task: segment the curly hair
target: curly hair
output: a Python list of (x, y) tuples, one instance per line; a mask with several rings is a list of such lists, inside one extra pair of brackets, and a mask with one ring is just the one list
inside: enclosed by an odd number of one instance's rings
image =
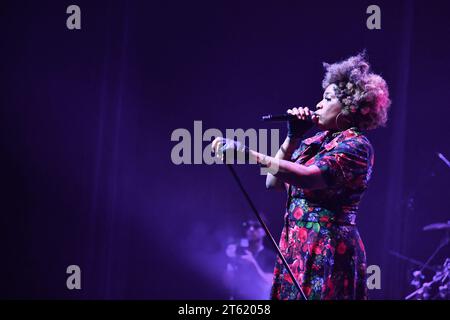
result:
[(388, 110), (391, 104), (387, 83), (381, 76), (370, 72), (370, 66), (366, 59), (366, 52), (362, 52), (343, 61), (331, 64), (323, 63), (326, 73), (322, 82), (323, 90), (331, 84), (335, 84), (338, 87), (335, 89), (337, 97), (343, 106), (342, 114), (350, 117), (353, 125), (361, 129), (366, 130), (374, 129), (380, 126), (385, 126), (387, 121), (387, 116)]

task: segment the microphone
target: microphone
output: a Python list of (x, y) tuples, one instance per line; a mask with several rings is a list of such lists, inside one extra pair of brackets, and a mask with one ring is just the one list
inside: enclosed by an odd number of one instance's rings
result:
[(302, 120), (298, 119), (296, 115), (288, 114), (289, 113), (284, 114), (280, 114), (274, 115), (270, 114), (268, 115), (262, 116), (261, 120), (267, 122), (290, 121), (288, 120), (292, 120), (303, 121), (314, 123), (313, 122), (312, 118), (315, 116), (317, 117), (317, 116), (313, 111), (312, 115), (308, 116), (305, 120)]

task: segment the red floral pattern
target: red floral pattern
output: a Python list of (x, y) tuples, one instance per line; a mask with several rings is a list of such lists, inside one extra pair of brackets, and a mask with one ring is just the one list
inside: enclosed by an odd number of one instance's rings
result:
[[(364, 135), (353, 128), (342, 132), (335, 133), (328, 131), (321, 132), (310, 138), (303, 140), (300, 146), (293, 154), (292, 161), (306, 165), (315, 165), (320, 168), (328, 187), (320, 190), (308, 190), (293, 186), (289, 187), (285, 225), (281, 235), (280, 248), (292, 271), (308, 299), (367, 299), (366, 274), (366, 260), (364, 246), (355, 225), (355, 218), (359, 203), (371, 176), (374, 156), (372, 146)], [(279, 257), (275, 267), (271, 298), (276, 299), (300, 299), (299, 293)]]

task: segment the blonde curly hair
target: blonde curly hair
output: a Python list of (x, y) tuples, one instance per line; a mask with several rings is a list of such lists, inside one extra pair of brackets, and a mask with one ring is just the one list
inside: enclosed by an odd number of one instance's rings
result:
[(352, 125), (364, 130), (374, 129), (380, 126), (385, 126), (387, 121), (387, 115), (391, 102), (386, 81), (379, 75), (370, 72), (370, 66), (366, 59), (366, 51), (362, 52), (343, 61), (331, 64), (323, 63), (326, 73), (322, 82), (322, 86), (324, 89), (331, 84), (336, 84), (336, 95), (343, 106), (342, 113), (350, 118)]

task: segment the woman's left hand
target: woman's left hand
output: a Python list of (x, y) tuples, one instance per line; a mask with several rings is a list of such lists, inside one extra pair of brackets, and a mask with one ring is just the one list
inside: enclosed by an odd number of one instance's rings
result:
[(249, 150), (248, 147), (238, 141), (233, 140), (221, 137), (217, 137), (212, 143), (212, 148), (215, 153), (216, 153), (217, 157), (221, 157), (222, 161), (223, 161), (225, 152), (231, 150), (235, 150), (239, 153), (243, 154), (247, 154)]

